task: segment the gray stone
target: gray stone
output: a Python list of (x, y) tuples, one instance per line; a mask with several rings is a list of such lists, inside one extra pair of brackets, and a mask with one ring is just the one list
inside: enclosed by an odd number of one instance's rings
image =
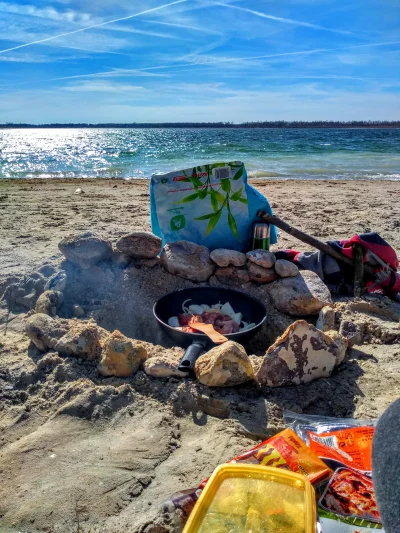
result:
[(278, 276), (273, 268), (266, 268), (262, 267), (255, 263), (249, 261), (248, 266), (248, 272), (250, 280), (257, 283), (263, 284), (272, 282), (278, 279)]
[(363, 333), (359, 325), (349, 320), (343, 320), (340, 325), (339, 332), (343, 337), (347, 339), (348, 343), (348, 347), (351, 348), (355, 345), (360, 345), (363, 341)]
[(67, 275), (65, 271), (64, 270), (60, 270), (60, 271), (52, 275), (47, 281), (44, 287), (45, 292), (46, 291), (51, 290), (62, 292), (65, 290), (67, 283)]
[(332, 304), (331, 294), (328, 288), (314, 272), (310, 271), (301, 271), (298, 276), (294, 277), (280, 279), (268, 285), (267, 290), (273, 304), (280, 312), (295, 316), (317, 315), (324, 306)]
[(326, 306), (321, 309), (316, 325), (317, 329), (318, 329), (324, 332), (331, 331), (336, 329), (336, 312), (331, 306)]
[(100, 349), (99, 340), (99, 334), (95, 323), (75, 321), (65, 335), (59, 339), (54, 348), (60, 355), (67, 356), (74, 356), (91, 360), (97, 358)]
[(256, 249), (251, 251), (246, 254), (247, 257), (251, 262), (264, 268), (269, 268), (273, 267), (276, 261), (276, 257), (272, 252), (265, 250), (260, 249)]
[(277, 387), (307, 383), (322, 377), (329, 377), (336, 363), (336, 357), (339, 349), (335, 342), (328, 336), (302, 319), (292, 324), (288, 329), (267, 351), (262, 364), (256, 373), (255, 380), (261, 386)]
[(53, 319), (46, 314), (35, 314), (28, 318), (25, 323), (25, 332), (35, 346), (41, 351), (46, 351), (54, 348), (60, 338), (67, 333), (67, 328), (61, 326)]
[(60, 250), (69, 261), (83, 269), (87, 269), (95, 265), (100, 261), (110, 258), (112, 254), (112, 247), (109, 241), (92, 232), (88, 231), (83, 233), (68, 235), (70, 236), (64, 238), (58, 245)]
[(81, 317), (85, 316), (85, 311), (82, 306), (78, 304), (74, 304), (73, 307), (73, 313), (74, 317), (79, 318), (83, 318)]
[(116, 246), (117, 249), (128, 256), (149, 259), (157, 257), (161, 250), (162, 240), (157, 236), (149, 232), (133, 232), (122, 237), (117, 241)]
[(238, 251), (227, 249), (219, 248), (221, 249), (216, 249), (211, 252), (210, 256), (213, 261), (220, 267), (227, 267), (230, 265), (238, 267), (245, 265), (246, 261), (246, 255)]
[(217, 346), (198, 358), (195, 364), (195, 373), (199, 382), (210, 387), (226, 387), (238, 385), (253, 379), (254, 375), (252, 364), (243, 347), (239, 344), (232, 341), (229, 341)]
[(219, 282), (229, 286), (241, 286), (246, 283), (250, 281), (249, 274), (246, 268), (238, 268), (230, 266), (231, 267), (216, 268), (215, 275)]
[(203, 282), (208, 280), (215, 270), (216, 266), (210, 258), (210, 254), (208, 248), (191, 242), (184, 240), (166, 244), (161, 254), (161, 264), (169, 273), (197, 282)]
[(151, 357), (145, 361), (143, 365), (145, 373), (150, 376), (157, 378), (176, 377), (187, 377), (187, 373), (178, 370), (179, 360), (167, 354), (159, 356)]
[(279, 276), (283, 278), (288, 277), (294, 277), (298, 275), (299, 271), (298, 267), (293, 263), (289, 261), (282, 259), (280, 259), (276, 261), (275, 266), (275, 270)]
[(48, 290), (41, 294), (37, 300), (35, 309), (36, 313), (41, 313), (46, 314), (54, 318), (63, 301), (63, 295), (60, 291)]

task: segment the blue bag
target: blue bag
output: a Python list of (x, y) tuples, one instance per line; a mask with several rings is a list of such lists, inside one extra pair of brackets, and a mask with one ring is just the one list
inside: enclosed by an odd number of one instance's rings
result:
[[(247, 174), (243, 162), (208, 164), (181, 171), (154, 174), (151, 179), (150, 194), (152, 232), (162, 238), (163, 243), (185, 240), (206, 246), (211, 250), (218, 248), (225, 248), (248, 252), (250, 248), (253, 224), (257, 219), (257, 212), (261, 209), (273, 214), (267, 199), (247, 183)], [(270, 242), (274, 245), (277, 241), (276, 228), (271, 226)]]

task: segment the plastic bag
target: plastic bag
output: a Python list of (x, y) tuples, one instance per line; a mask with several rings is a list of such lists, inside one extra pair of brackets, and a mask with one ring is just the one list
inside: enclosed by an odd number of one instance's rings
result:
[(376, 501), (372, 481), (372, 445), (375, 428), (376, 420), (362, 421), (351, 419), (339, 419), (285, 412), (284, 417), (285, 423), (295, 430), (297, 434), (334, 472), (328, 484), (321, 488), (318, 504), (318, 511), (320, 516), (323, 533), (362, 533), (375, 529), (382, 529), (379, 512)]
[[(164, 174), (154, 174), (151, 179), (150, 195), (152, 232), (163, 239), (163, 244), (180, 240), (187, 240), (206, 246), (212, 250), (220, 247), (244, 251), (249, 250), (252, 234), (252, 225), (257, 219), (257, 212), (261, 209), (273, 214), (267, 199), (247, 183), (247, 174), (243, 162), (231, 162), (210, 164)], [(274, 245), (277, 241), (276, 228), (271, 226), (270, 243)]]
[[(273, 437), (252, 448), (246, 452), (236, 457), (227, 463), (242, 463), (259, 464), (281, 468), (304, 474), (312, 483), (316, 483), (330, 476), (333, 472), (318, 457), (313, 451), (311, 451), (292, 429), (286, 429)], [(183, 525), (187, 520), (195, 504), (208, 480), (207, 478), (197, 488), (177, 492), (171, 496), (170, 500), (166, 503), (166, 507), (173, 510), (178, 511)]]

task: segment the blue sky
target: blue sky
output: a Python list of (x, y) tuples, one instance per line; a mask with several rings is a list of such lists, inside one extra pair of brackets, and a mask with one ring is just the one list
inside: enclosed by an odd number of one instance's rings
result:
[(280, 2), (264, 0), (83, 0), (49, 0), (0, 1), (0, 122), (119, 122), (206, 121), (303, 120), (400, 119), (400, 13), (398, 0), (284, 0)]

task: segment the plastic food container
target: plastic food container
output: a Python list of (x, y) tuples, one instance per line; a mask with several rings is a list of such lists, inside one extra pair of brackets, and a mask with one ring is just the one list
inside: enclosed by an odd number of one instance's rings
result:
[(213, 473), (195, 506), (184, 529), (185, 533), (316, 533), (316, 511), (314, 490), (307, 478), (299, 474), (286, 470), (258, 465), (250, 465), (229, 464), (219, 466)]

